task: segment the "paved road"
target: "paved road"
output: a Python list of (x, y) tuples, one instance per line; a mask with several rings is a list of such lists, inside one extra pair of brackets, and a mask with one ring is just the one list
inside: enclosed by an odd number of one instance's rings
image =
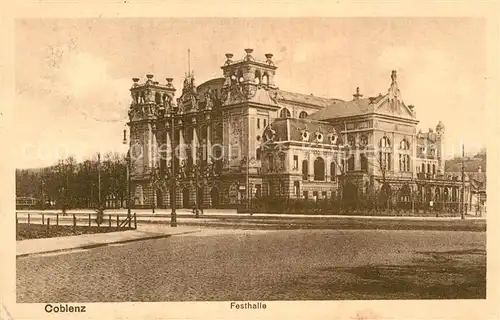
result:
[(200, 233), (60, 254), (23, 257), (17, 259), (17, 302), (185, 301), (202, 300), (281, 300), (352, 299), (485, 298), (486, 278), (486, 233), (480, 232), (350, 230), (300, 230), (286, 231), (240, 230), (221, 230), (207, 229)]

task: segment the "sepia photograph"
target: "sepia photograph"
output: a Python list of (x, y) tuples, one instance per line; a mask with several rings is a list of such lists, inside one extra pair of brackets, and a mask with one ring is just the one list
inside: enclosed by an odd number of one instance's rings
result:
[(282, 301), (487, 300), (486, 220), (489, 213), (487, 194), (487, 103), (487, 20), (480, 17), (176, 17), (16, 18), (13, 23), (15, 109), (11, 120), (15, 125), (15, 144), (12, 148), (15, 167), (15, 297), (17, 305), (39, 304), (42, 316), (89, 312), (93, 303), (223, 302), (226, 310), (265, 310)]

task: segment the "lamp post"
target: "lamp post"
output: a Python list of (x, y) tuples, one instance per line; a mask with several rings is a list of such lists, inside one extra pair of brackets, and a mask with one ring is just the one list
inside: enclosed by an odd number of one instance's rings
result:
[[(127, 181), (126, 185), (127, 199), (127, 216), (130, 220), (131, 216), (131, 159), (130, 144), (129, 146), (126, 157), (126, 177)], [(126, 145), (127, 143), (126, 133), (126, 129), (124, 129), (123, 132), (123, 144)]]
[(175, 159), (176, 155), (175, 148), (175, 115), (177, 110), (172, 103), (172, 108), (170, 108), (171, 132), (171, 171), (170, 175), (171, 183), (171, 188), (172, 192), (171, 197), (172, 197), (171, 202), (171, 218), (170, 227), (177, 227), (176, 206), (176, 172)]

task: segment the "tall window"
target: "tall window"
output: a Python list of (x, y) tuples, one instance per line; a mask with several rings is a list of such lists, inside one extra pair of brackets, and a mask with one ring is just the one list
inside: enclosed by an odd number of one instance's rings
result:
[(260, 147), (256, 149), (256, 158), (257, 160), (261, 160), (261, 149)]
[(269, 171), (273, 171), (274, 169), (273, 156), (274, 155), (270, 154), (267, 156), (268, 164)]
[(284, 171), (285, 169), (285, 163), (286, 157), (284, 153), (280, 153), (279, 156), (280, 163), (279, 165), (279, 169), (280, 171)]
[(303, 160), (302, 165), (302, 179), (304, 180), (308, 180), (308, 162), (307, 160)]
[(331, 181), (336, 181), (336, 164), (335, 162), (331, 162), (330, 167)]
[(410, 170), (410, 156), (407, 154), (399, 154), (399, 170), (402, 172), (409, 172)]
[(384, 136), (380, 141), (379, 145), (380, 149), (379, 156), (379, 164), (381, 169), (384, 170), (391, 170), (391, 146), (390, 141), (388, 137)]
[(280, 112), (280, 118), (289, 118), (291, 115), (290, 111), (286, 108), (283, 108)]
[(354, 171), (355, 169), (355, 164), (354, 155), (351, 155), (348, 159), (347, 166), (348, 166), (347, 170), (350, 171)]
[(360, 156), (360, 160), (361, 170), (365, 172), (369, 171), (368, 170), (368, 160), (365, 154), (361, 154)]
[(257, 129), (260, 129), (260, 118), (257, 118)]
[(436, 166), (434, 163), (432, 166), (432, 173), (435, 174), (436, 174)]
[(298, 181), (294, 181), (294, 193), (296, 197), (300, 197), (300, 182)]
[(265, 128), (267, 125), (267, 119), (263, 119), (263, 127)]
[(423, 173), (427, 172), (425, 170), (425, 165), (426, 164), (422, 163), (421, 168), (421, 172)]
[(315, 160), (314, 165), (314, 180), (317, 181), (324, 181), (325, 179), (325, 165), (324, 160), (320, 157), (319, 157)]
[(296, 169), (298, 169), (298, 156), (296, 155), (294, 155), (294, 164), (293, 168)]

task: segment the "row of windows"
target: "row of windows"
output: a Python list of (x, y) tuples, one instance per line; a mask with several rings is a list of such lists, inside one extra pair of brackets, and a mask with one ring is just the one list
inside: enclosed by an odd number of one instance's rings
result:
[(423, 163), (422, 162), (421, 167), (417, 167), (417, 172), (428, 173), (436, 174), (436, 164), (432, 164), (432, 166), (428, 163), (427, 165)]
[[(289, 118), (291, 117), (291, 113), (290, 112), (287, 108), (282, 108), (284, 109), (281, 109), (279, 117), (282, 118)], [(308, 116), (307, 112), (303, 111), (299, 113), (299, 118), (306, 118)]]
[[(260, 129), (261, 128), (260, 124), (261, 124), (260, 120), (262, 119), (258, 118), (257, 119), (257, 129)], [(267, 119), (263, 119), (263, 127), (264, 129), (267, 125)]]

